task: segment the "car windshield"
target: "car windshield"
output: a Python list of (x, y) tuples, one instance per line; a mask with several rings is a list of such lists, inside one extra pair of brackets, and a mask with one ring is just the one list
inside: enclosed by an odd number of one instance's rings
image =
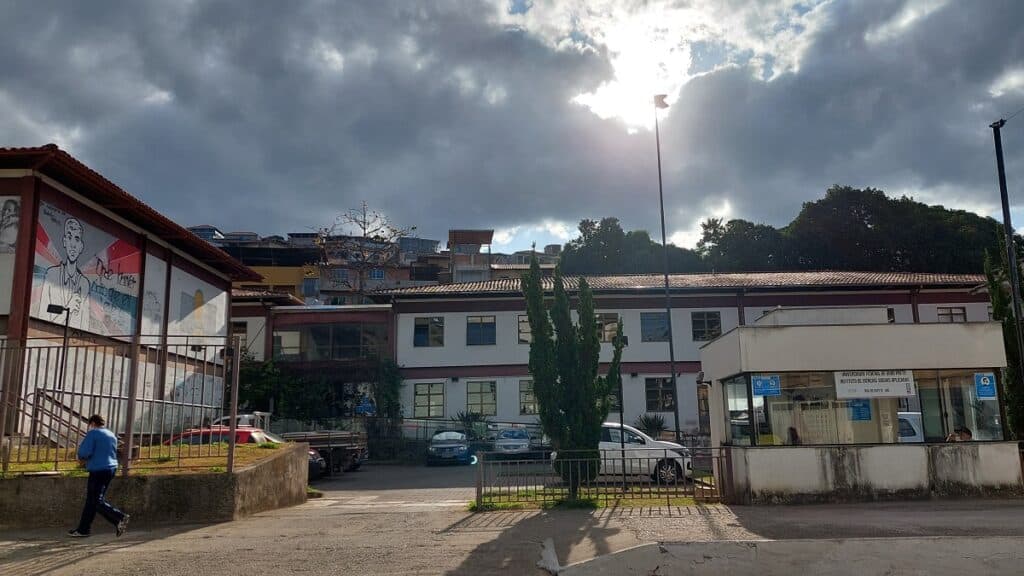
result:
[(463, 433), (453, 431), (437, 432), (432, 438), (431, 442), (458, 441), (465, 441), (467, 436)]
[(507, 429), (501, 431), (498, 436), (499, 439), (507, 439), (528, 440), (529, 436), (526, 430), (520, 429)]

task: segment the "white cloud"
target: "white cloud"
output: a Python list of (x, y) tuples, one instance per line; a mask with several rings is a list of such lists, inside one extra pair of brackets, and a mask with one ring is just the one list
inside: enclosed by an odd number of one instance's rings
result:
[(345, 64), (345, 59), (341, 52), (332, 44), (323, 40), (319, 40), (314, 43), (312, 50), (313, 57), (323, 66), (332, 72), (339, 73), (343, 71)]
[[(584, 2), (580, 0), (562, 0), (535, 6), (524, 14), (502, 14), (500, 19), (515, 23), (559, 48), (587, 49), (605, 48), (614, 76), (593, 90), (580, 93), (572, 101), (588, 108), (601, 119), (620, 119), (629, 129), (654, 127), (650, 100), (654, 94), (666, 93), (671, 103), (686, 83), (695, 77), (722, 67), (738, 64), (750, 65), (752, 73), (766, 80), (797, 70), (824, 13), (822, 0), (783, 0), (752, 2), (725, 2), (709, 0), (681, 3), (668, 0), (637, 1), (607, 0)], [(699, 70), (693, 70), (695, 46), (707, 49)]]
[(143, 102), (152, 105), (160, 105), (170, 103), (173, 99), (173, 94), (167, 91), (155, 88), (153, 88), (151, 92), (143, 97)]
[(498, 229), (494, 232), (493, 241), (495, 245), (500, 246), (510, 245), (519, 233), (521, 226), (514, 226), (508, 228)]
[(675, 231), (669, 236), (668, 241), (677, 246), (691, 249), (695, 248), (701, 237), (701, 223), (710, 218), (720, 218), (726, 221), (733, 217), (733, 209), (728, 199), (722, 199), (718, 205), (704, 206), (704, 214), (693, 220), (688, 228)]
[(877, 26), (870, 29), (864, 35), (865, 41), (874, 44), (885, 42), (896, 38), (904, 34), (919, 22), (947, 5), (950, 0), (908, 0), (902, 9), (890, 19)]
[(1004, 71), (991, 85), (988, 90), (991, 96), (998, 98), (1010, 93), (1019, 94), (1024, 94), (1024, 67), (1017, 67)]
[(512, 226), (495, 230), (494, 239), (493, 237), (495, 251), (503, 251), (529, 249), (532, 244), (536, 244), (538, 250), (542, 249), (548, 243), (564, 243), (572, 239), (575, 234), (575, 228), (565, 221), (545, 219), (537, 222)]

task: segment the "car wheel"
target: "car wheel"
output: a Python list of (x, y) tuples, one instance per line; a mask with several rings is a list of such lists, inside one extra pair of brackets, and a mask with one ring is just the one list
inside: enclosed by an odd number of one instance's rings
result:
[(660, 484), (676, 484), (683, 476), (681, 467), (678, 463), (672, 460), (661, 460), (657, 465), (653, 476), (655, 481)]

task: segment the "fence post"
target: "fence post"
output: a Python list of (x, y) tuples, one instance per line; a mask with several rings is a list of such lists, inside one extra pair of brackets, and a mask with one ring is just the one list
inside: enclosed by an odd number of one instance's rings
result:
[(0, 466), (0, 470), (6, 473), (9, 467), (13, 439), (7, 436), (7, 416), (11, 404), (6, 397), (10, 394), (13, 387), (13, 363), (11, 359), (11, 348), (7, 340), (0, 342)]
[(485, 456), (483, 452), (478, 452), (477, 457), (477, 466), (478, 466), (476, 482), (476, 510), (480, 512), (482, 505), (483, 479), (484, 472)]
[(236, 442), (238, 407), (239, 379), (240, 361), (240, 338), (236, 336), (232, 340), (226, 351), (228, 357), (231, 363), (231, 389), (230, 412), (227, 464), (226, 470), (228, 474), (233, 473)]
[[(129, 387), (127, 397), (128, 405), (126, 411), (126, 418), (125, 427), (127, 439), (123, 456), (123, 466), (122, 473), (124, 477), (128, 476), (131, 466), (132, 457), (135, 445), (134, 438), (134, 425), (136, 401), (138, 385), (140, 342), (141, 336), (136, 328), (130, 347), (131, 355), (129, 382)], [(65, 340), (62, 358), (67, 355), (69, 349), (67, 340)]]

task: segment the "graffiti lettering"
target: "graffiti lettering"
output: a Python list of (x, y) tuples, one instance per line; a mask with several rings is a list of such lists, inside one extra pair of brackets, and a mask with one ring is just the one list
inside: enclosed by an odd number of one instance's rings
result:
[(96, 265), (97, 275), (108, 282), (112, 282), (118, 286), (126, 288), (133, 291), (138, 281), (135, 275), (121, 272), (115, 268), (108, 268), (101, 258), (96, 257)]

